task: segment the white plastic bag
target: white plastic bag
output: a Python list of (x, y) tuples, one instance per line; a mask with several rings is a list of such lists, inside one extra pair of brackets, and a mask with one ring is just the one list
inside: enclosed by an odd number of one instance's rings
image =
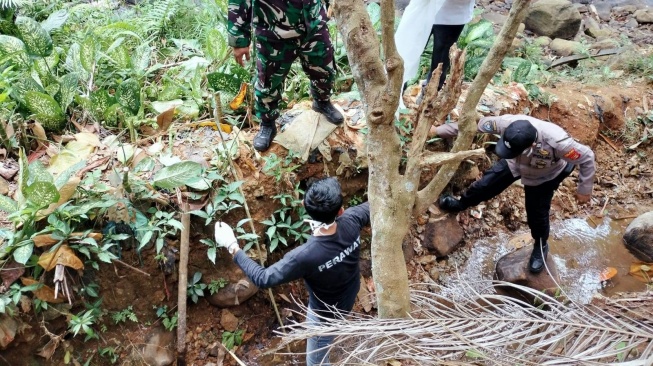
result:
[[(395, 35), (395, 41), (399, 55), (403, 58), (404, 64), (403, 85), (415, 77), (418, 71), (421, 56), (427, 43), (437, 13), (443, 5), (446, 0), (411, 0), (404, 12)], [(400, 108), (405, 108), (403, 102), (403, 98), (400, 97)]]

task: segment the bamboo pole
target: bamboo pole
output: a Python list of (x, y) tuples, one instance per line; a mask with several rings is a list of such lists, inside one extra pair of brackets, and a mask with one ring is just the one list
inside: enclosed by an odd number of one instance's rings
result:
[(178, 316), (177, 339), (177, 366), (186, 366), (185, 358), (186, 348), (186, 325), (187, 315), (186, 311), (187, 305), (188, 264), (189, 248), (190, 224), (190, 215), (188, 202), (182, 200), (181, 205), (182, 210), (181, 221), (183, 228), (181, 234), (179, 271), (178, 286)]

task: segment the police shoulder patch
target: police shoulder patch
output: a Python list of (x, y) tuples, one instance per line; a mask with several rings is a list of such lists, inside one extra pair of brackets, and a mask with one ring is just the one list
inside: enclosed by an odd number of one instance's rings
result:
[(491, 121), (486, 121), (483, 125), (483, 130), (487, 132), (495, 132), (497, 131), (496, 126), (496, 122), (493, 120), (489, 120)]
[(582, 156), (575, 148), (571, 148), (564, 156), (566, 158), (572, 160), (576, 160)]

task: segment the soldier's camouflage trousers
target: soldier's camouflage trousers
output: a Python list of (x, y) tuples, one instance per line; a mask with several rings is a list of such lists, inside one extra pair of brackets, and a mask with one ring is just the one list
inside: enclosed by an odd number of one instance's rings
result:
[(335, 75), (333, 64), (334, 53), (327, 26), (323, 28), (311, 37), (287, 39), (269, 40), (258, 36), (256, 42), (257, 54), (257, 78), (255, 82), (255, 112), (263, 124), (273, 124), (279, 115), (278, 106), (282, 95), (284, 82), (293, 62), (299, 57), (303, 69), (311, 81), (310, 87), (312, 96), (315, 100), (324, 101), (330, 98)]

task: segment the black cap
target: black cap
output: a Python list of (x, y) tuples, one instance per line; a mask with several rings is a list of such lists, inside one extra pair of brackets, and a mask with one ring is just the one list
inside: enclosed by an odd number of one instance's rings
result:
[(499, 157), (506, 159), (511, 159), (516, 157), (533, 144), (537, 137), (537, 131), (533, 125), (527, 120), (517, 120), (507, 127), (496, 145), (495, 152)]

